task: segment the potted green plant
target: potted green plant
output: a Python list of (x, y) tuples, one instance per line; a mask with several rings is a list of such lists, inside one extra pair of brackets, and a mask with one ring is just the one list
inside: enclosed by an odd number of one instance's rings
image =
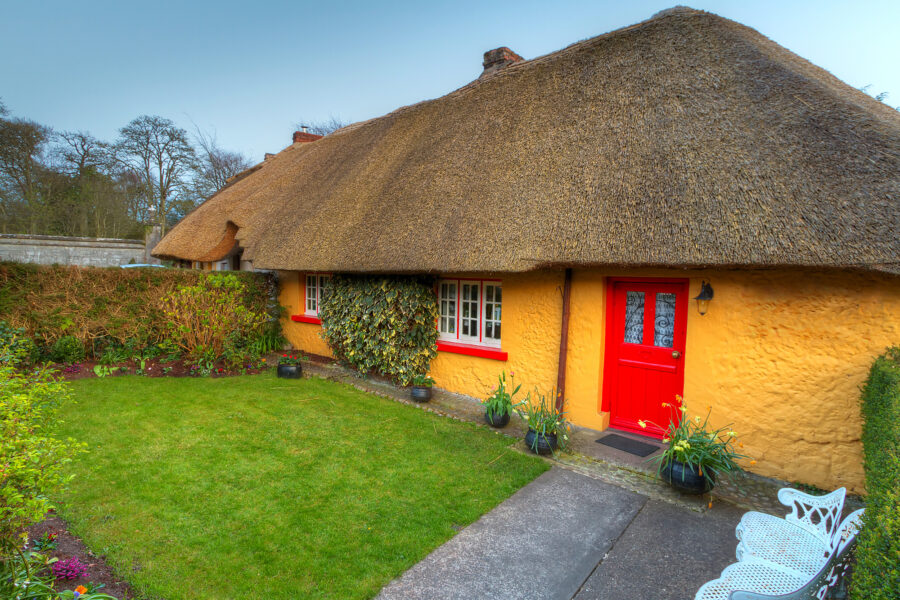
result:
[(285, 353), (280, 356), (278, 361), (277, 374), (278, 378), (286, 378), (297, 379), (302, 376), (302, 366), (301, 364), (304, 358), (291, 353)]
[(524, 401), (517, 405), (516, 412), (525, 422), (528, 428), (525, 438), (526, 446), (537, 454), (544, 455), (552, 453), (558, 448), (563, 448), (567, 445), (569, 432), (569, 425), (565, 417), (565, 412), (562, 408), (558, 408), (556, 402), (557, 394), (555, 389), (551, 389), (550, 394), (543, 394), (536, 387), (533, 397), (530, 393)]
[(411, 392), (411, 399), (417, 402), (426, 402), (430, 400), (432, 396), (432, 388), (435, 382), (431, 377), (426, 374), (420, 374), (413, 377), (410, 390)]
[[(737, 434), (728, 426), (713, 429), (709, 423), (709, 410), (705, 419), (698, 416), (688, 419), (686, 406), (681, 396), (676, 396), (676, 404), (663, 403), (663, 407), (668, 407), (677, 412), (680, 418), (670, 420), (666, 433), (662, 440), (667, 445), (661, 454), (650, 459), (658, 462), (658, 473), (662, 479), (677, 489), (686, 493), (699, 494), (708, 492), (715, 486), (717, 478), (722, 475), (730, 476), (742, 470), (736, 461), (748, 457), (737, 452)], [(639, 425), (644, 428), (649, 421), (639, 420)]]
[(513, 397), (519, 392), (521, 385), (515, 386), (514, 381), (514, 372), (510, 372), (510, 379), (509, 388), (507, 385), (505, 371), (498, 377), (498, 387), (494, 389), (489, 397), (481, 402), (485, 409), (485, 419), (488, 424), (496, 428), (501, 428), (506, 426), (510, 419), (510, 413), (522, 403), (516, 404), (513, 403)]

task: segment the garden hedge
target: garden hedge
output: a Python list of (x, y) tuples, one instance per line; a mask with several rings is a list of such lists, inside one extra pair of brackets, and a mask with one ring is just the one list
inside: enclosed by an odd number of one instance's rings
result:
[(857, 561), (851, 588), (851, 599), (856, 600), (895, 600), (900, 598), (900, 346), (889, 350), (873, 364), (862, 394), (863, 433), (862, 438), (864, 450), (867, 494), (866, 511), (857, 549)]
[[(196, 285), (205, 278), (220, 276), (194, 270), (147, 268), (88, 268), (72, 266), (45, 266), (5, 262), (0, 264), (0, 319), (13, 327), (25, 329), (48, 354), (72, 346), (73, 339), (80, 342), (89, 357), (97, 357), (106, 346), (118, 344), (141, 348), (157, 344), (166, 339), (171, 329), (164, 299), (181, 288)], [(244, 272), (228, 272), (227, 276), (237, 278), (241, 283), (241, 301), (246, 308), (254, 312), (270, 315), (277, 325), (278, 307), (274, 300), (277, 283), (271, 274)]]

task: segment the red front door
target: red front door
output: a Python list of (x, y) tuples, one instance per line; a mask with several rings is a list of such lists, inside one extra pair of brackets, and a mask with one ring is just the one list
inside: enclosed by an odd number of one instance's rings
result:
[[(663, 407), (663, 403), (674, 404), (676, 395), (682, 394), (684, 374), (684, 359), (688, 294), (688, 280), (612, 279), (609, 287), (604, 374), (604, 393), (603, 408), (610, 411), (610, 426), (661, 438), (670, 420), (681, 416), (679, 411)], [(651, 421), (645, 429), (640, 427), (638, 420)]]

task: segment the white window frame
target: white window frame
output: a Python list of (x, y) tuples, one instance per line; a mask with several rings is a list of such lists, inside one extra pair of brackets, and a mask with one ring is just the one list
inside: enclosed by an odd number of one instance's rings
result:
[[(490, 322), (493, 328), (494, 324), (502, 324), (502, 314), (496, 319), (486, 319), (485, 308), (485, 287), (490, 286), (501, 291), (501, 301), (493, 303), (498, 305), (502, 313), (502, 282), (498, 280), (487, 280), (460, 278), (446, 278), (438, 280), (437, 289), (439, 312), (437, 326), (439, 334), (438, 339), (444, 342), (500, 348), (502, 338), (486, 337), (486, 321)], [(462, 320), (465, 310), (463, 304), (468, 302), (468, 312), (471, 313), (473, 299), (463, 300), (464, 285), (468, 289), (471, 295), (472, 285), (477, 292), (477, 296), (474, 301), (477, 312), (476, 326), (477, 330), (474, 334), (463, 334)], [(456, 299), (448, 299), (442, 295), (445, 284), (456, 286)], [(455, 306), (455, 315), (445, 314), (444, 308), (450, 300)], [(446, 331), (446, 319), (453, 319), (455, 332)]]
[[(320, 311), (322, 295), (322, 289), (326, 281), (331, 278), (331, 274), (313, 273), (305, 273), (302, 280), (303, 288), (303, 301), (304, 315), (314, 317), (318, 317)], [(309, 308), (312, 303), (313, 308)], [(311, 296), (311, 292), (315, 295)]]

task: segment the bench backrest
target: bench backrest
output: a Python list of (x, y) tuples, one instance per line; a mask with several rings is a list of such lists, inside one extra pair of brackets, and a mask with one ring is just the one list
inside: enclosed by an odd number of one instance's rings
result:
[(814, 496), (789, 488), (782, 488), (778, 493), (779, 502), (791, 508), (791, 512), (784, 519), (805, 529), (820, 538), (823, 542), (828, 543), (834, 535), (839, 524), (846, 493), (846, 489), (842, 487), (830, 493), (820, 496)]
[(829, 590), (836, 586), (843, 577), (848, 567), (849, 553), (855, 545), (857, 534), (861, 526), (864, 510), (860, 509), (849, 515), (840, 525), (831, 540), (831, 555), (829, 559), (819, 572), (805, 585), (797, 590), (788, 594), (774, 596), (744, 591), (734, 591), (729, 596), (729, 600), (824, 600)]

